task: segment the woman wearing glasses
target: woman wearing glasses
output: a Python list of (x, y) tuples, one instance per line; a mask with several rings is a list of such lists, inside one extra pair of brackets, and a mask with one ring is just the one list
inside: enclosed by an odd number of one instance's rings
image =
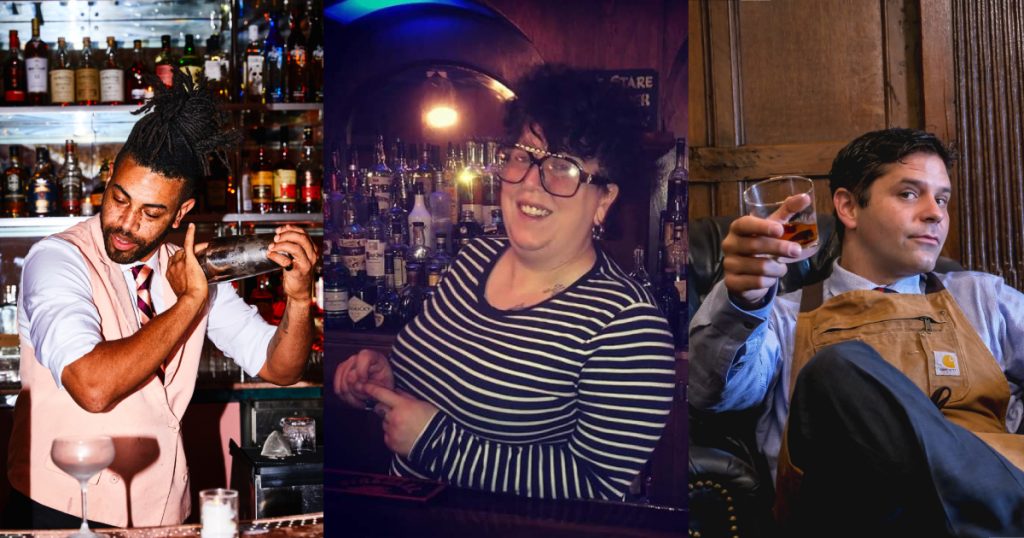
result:
[(464, 247), (423, 312), (402, 330), (389, 356), (365, 350), (343, 362), (334, 378), (335, 391), (352, 406), (372, 405), (383, 420), (386, 444), (395, 452), (392, 473), (444, 481), (459, 486), (538, 497), (622, 499), (657, 443), (669, 412), (675, 382), (671, 334), (652, 297), (603, 253), (594, 240), (621, 188), (645, 188), (654, 164), (642, 156), (637, 109), (617, 87), (595, 83), (592, 75), (555, 67), (542, 67), (521, 82), (506, 118), (509, 143), (501, 152), (501, 205), (509, 239), (478, 238)]

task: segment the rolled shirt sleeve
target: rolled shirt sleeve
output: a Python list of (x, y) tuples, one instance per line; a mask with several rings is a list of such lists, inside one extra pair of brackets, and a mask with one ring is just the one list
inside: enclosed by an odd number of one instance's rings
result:
[(238, 294), (231, 283), (220, 283), (210, 288), (212, 302), (207, 327), (207, 335), (211, 342), (223, 352), (227, 357), (232, 358), (249, 376), (256, 376), (262, 368), (268, 358), (270, 342), (276, 330), (275, 326), (269, 324), (260, 316), (256, 307), (247, 304)]

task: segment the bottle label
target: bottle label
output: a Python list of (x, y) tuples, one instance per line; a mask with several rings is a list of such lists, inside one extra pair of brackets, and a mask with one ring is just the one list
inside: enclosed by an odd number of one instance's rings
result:
[(386, 243), (382, 240), (366, 240), (366, 272), (369, 277), (377, 278), (384, 276), (385, 270), (384, 257), (386, 249)]
[(348, 314), (353, 323), (357, 323), (374, 312), (373, 306), (367, 303), (358, 297), (350, 297), (348, 305)]
[(104, 103), (124, 102), (124, 71), (120, 69), (105, 69), (100, 72), (100, 101)]
[(89, 195), (90, 203), (95, 207), (100, 207), (102, 204), (103, 192), (96, 193), (98, 192), (94, 192)]
[(252, 196), (251, 198), (253, 203), (273, 203), (274, 172), (268, 171), (259, 171), (251, 178), (252, 188)]
[(313, 202), (317, 201), (321, 199), (321, 190), (319, 186), (303, 186), (301, 189), (301, 196), (303, 201), (307, 203)]
[(69, 69), (56, 69), (49, 72), (51, 91), (51, 101), (56, 104), (71, 103), (75, 101), (75, 81), (74, 72)]
[(205, 73), (205, 76), (208, 81), (218, 81), (222, 80), (221, 60), (217, 59), (205, 60), (203, 69)]
[(339, 240), (339, 247), (343, 263), (348, 269), (351, 274), (355, 274), (366, 269), (366, 248), (365, 239), (359, 238), (354, 239), (349, 238)]
[(75, 71), (75, 89), (76, 101), (81, 102), (91, 101), (95, 102), (99, 100), (99, 71), (94, 68), (80, 68)]
[(324, 309), (326, 313), (334, 313), (342, 315), (348, 311), (349, 298), (348, 297), (348, 291), (343, 289), (325, 289), (324, 294)]
[(296, 200), (296, 170), (277, 169), (273, 174), (273, 179), (274, 197), (276, 202), (287, 203), (294, 203)]
[(21, 192), (21, 177), (17, 174), (11, 174), (6, 177), (5, 190), (5, 196), (18, 196)]
[(34, 215), (48, 215), (52, 213), (54, 209), (53, 204), (55, 194), (46, 181), (36, 181), (33, 186), (32, 194), (29, 201)]
[(202, 66), (182, 66), (178, 68), (187, 75), (189, 75), (195, 84), (197, 84), (204, 78), (203, 70)]
[(407, 275), (405, 259), (401, 257), (394, 257), (394, 280), (396, 289), (401, 289), (407, 284)]
[(29, 93), (47, 93), (47, 80), (48, 58), (29, 58), (25, 59), (27, 88)]
[(375, 328), (379, 328), (384, 325), (385, 317), (382, 313), (376, 311), (374, 313)]
[(247, 94), (251, 96), (261, 96), (263, 93), (263, 72), (264, 58), (260, 55), (249, 55), (246, 59), (245, 69), (246, 67), (245, 80), (247, 90)]
[(146, 88), (133, 88), (131, 91), (131, 97), (132, 101), (144, 101), (147, 97), (147, 92)]
[(173, 78), (174, 66), (167, 64), (160, 64), (162, 65), (157, 65), (155, 70), (156, 74), (166, 86), (171, 86), (173, 83)]
[(15, 90), (9, 89), (4, 92), (4, 98), (6, 102), (11, 103), (17, 103), (24, 102), (26, 95), (25, 91), (21, 90)]
[(439, 284), (441, 277), (440, 273), (429, 272), (428, 275), (428, 287), (435, 287)]

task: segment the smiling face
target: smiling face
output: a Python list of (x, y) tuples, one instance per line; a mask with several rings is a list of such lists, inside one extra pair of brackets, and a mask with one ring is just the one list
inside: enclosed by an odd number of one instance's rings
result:
[(183, 180), (170, 179), (136, 163), (129, 157), (122, 160), (106, 187), (101, 208), (101, 223), (106, 254), (116, 263), (125, 264), (148, 260), (170, 230), (179, 226), (182, 218), (194, 206), (194, 200), (189, 199), (179, 203), (185, 184)]
[[(541, 184), (539, 171), (536, 166), (532, 166), (521, 183), (502, 183), (501, 206), (511, 247), (518, 255), (536, 259), (563, 259), (569, 256), (589, 252), (592, 248), (591, 230), (594, 225), (603, 222), (608, 210), (618, 193), (617, 186), (611, 185), (605, 187), (583, 184), (573, 197), (556, 197), (546, 192)], [(532, 129), (524, 128), (518, 142), (528, 146), (548, 150), (547, 143), (539, 126), (534, 125)], [(583, 161), (584, 172), (598, 173), (599, 163), (592, 159)]]
[(887, 171), (869, 186), (867, 206), (861, 207), (847, 189), (837, 189), (834, 198), (837, 215), (847, 228), (842, 247), (841, 266), (878, 284), (888, 284), (905, 277), (933, 270), (948, 233), (949, 226), (948, 203), (951, 196), (951, 183), (943, 160), (935, 155), (921, 152), (908, 155), (899, 162), (889, 165)]

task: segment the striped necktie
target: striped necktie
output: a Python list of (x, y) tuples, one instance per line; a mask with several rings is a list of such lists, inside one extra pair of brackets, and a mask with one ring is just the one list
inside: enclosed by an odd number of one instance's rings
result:
[(152, 279), (152, 269), (146, 265), (138, 265), (131, 268), (132, 273), (137, 287), (137, 307), (139, 311), (140, 319), (140, 326), (146, 324), (154, 316), (154, 312), (150, 292), (150, 283)]
[(899, 293), (898, 291), (890, 288), (886, 287), (879, 286), (879, 287), (872, 288), (876, 291), (879, 291), (885, 293)]

